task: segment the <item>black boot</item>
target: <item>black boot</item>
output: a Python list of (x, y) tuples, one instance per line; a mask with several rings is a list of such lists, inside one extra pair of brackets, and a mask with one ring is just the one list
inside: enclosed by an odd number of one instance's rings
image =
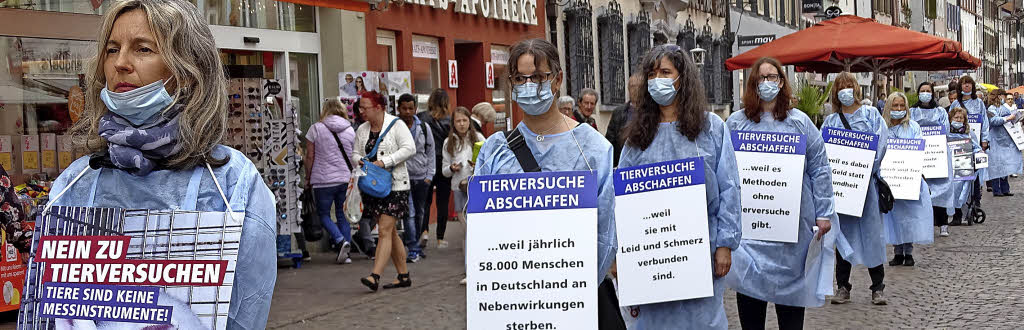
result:
[(904, 263), (904, 255), (900, 255), (898, 254), (894, 256), (894, 257), (889, 263), (890, 266), (894, 266), (901, 265)]
[(915, 261), (912, 255), (906, 255), (903, 264), (905, 266), (913, 266), (915, 265)]
[(958, 226), (962, 225), (963, 219), (963, 215), (962, 211), (958, 208), (956, 210), (952, 220), (949, 224), (951, 226)]

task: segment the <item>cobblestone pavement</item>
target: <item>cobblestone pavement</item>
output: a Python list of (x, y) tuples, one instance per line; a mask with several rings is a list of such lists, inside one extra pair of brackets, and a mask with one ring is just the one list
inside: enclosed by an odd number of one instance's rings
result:
[[(936, 237), (935, 244), (915, 246), (916, 267), (886, 267), (886, 294), (889, 306), (870, 305), (869, 277), (864, 266), (854, 267), (851, 281), (854, 286), (851, 303), (808, 309), (805, 319), (806, 329), (880, 329), (901, 328), (954, 329), (958, 328), (1017, 329), (1024, 327), (1024, 268), (1020, 259), (1024, 251), (1024, 179), (1010, 179), (1015, 197), (994, 198), (987, 192), (982, 203), (989, 219), (982, 225), (951, 227), (951, 237)], [(349, 265), (333, 265), (333, 255), (321, 254), (301, 269), (280, 268), (268, 328), (309, 329), (465, 329), (465, 287), (457, 283), (463, 276), (461, 239), (465, 227), (460, 223), (449, 225), (450, 249), (437, 251), (434, 240), (427, 251), (430, 258), (410, 266), (414, 284), (412, 288), (370, 293), (357, 282), (369, 273), (370, 261), (361, 257)], [(726, 306), (731, 328), (739, 328), (734, 291), (726, 293)], [(382, 282), (392, 280), (396, 274), (392, 267), (382, 275)], [(769, 307), (768, 322), (770, 328), (776, 327), (773, 307)]]

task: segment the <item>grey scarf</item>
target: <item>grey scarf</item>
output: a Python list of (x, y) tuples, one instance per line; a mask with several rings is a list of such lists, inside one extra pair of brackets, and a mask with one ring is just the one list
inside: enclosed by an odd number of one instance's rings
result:
[(146, 176), (168, 157), (180, 151), (178, 115), (185, 106), (176, 104), (170, 109), (139, 127), (135, 127), (128, 121), (115, 114), (109, 112), (99, 119), (99, 135), (108, 141), (108, 156), (110, 161), (115, 167), (137, 176)]

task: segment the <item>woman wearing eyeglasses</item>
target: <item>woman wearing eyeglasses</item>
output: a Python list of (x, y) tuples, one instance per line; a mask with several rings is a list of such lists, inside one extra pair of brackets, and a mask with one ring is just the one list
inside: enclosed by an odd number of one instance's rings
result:
[(704, 161), (710, 252), (713, 262), (714, 296), (704, 298), (635, 306), (638, 311), (636, 321), (638, 327), (648, 329), (728, 329), (728, 322), (723, 305), (725, 285), (723, 278), (729, 271), (732, 260), (732, 251), (739, 247), (741, 234), (739, 177), (730, 133), (724, 122), (718, 115), (708, 112), (704, 89), (698, 69), (689, 56), (679, 46), (669, 44), (653, 48), (644, 58), (642, 72), (647, 78), (639, 90), (647, 92), (635, 96), (637, 106), (636, 119), (628, 123), (625, 145), (620, 158), (619, 168), (697, 157)]
[[(732, 257), (732, 270), (726, 278), (727, 284), (737, 292), (737, 304), (741, 326), (745, 329), (765, 329), (767, 301), (774, 303), (780, 329), (799, 329), (803, 327), (804, 311), (806, 307), (821, 307), (824, 303), (824, 296), (831, 293), (832, 283), (831, 279), (835, 254), (833, 250), (838, 222), (834, 209), (831, 171), (820, 132), (810, 118), (800, 111), (790, 107), (792, 99), (789, 83), (778, 60), (771, 58), (762, 58), (755, 62), (748, 75), (743, 102), (745, 109), (734, 113), (727, 120), (729, 130), (794, 133), (802, 135), (806, 140), (806, 149), (800, 207), (798, 242), (792, 243), (743, 239)], [(810, 245), (815, 237), (822, 237), (820, 256), (810, 262), (806, 261)]]
[[(612, 185), (612, 146), (602, 135), (588, 125), (582, 125), (558, 111), (554, 102), (562, 83), (563, 74), (560, 68), (558, 51), (550, 42), (540, 39), (532, 39), (519, 42), (510, 49), (509, 71), (515, 100), (524, 113), (523, 121), (516, 127), (543, 172), (574, 171), (594, 171), (598, 180), (598, 279), (603, 279), (615, 257), (616, 239), (614, 216), (614, 189)], [(510, 147), (505, 134), (494, 134), (486, 140), (479, 153), (476, 175), (524, 173), (523, 169)]]
[[(878, 141), (875, 153), (871, 177), (868, 183), (866, 196), (861, 216), (857, 217), (844, 214), (840, 214), (841, 233), (852, 248), (852, 253), (840, 253), (837, 260), (836, 275), (838, 290), (830, 302), (834, 304), (844, 304), (850, 301), (850, 292), (852, 285), (849, 281), (852, 265), (858, 264), (867, 266), (871, 278), (872, 304), (884, 306), (887, 302), (883, 295), (884, 283), (884, 265), (886, 261), (885, 234), (878, 198), (877, 177), (886, 148), (885, 140), (889, 137), (888, 126), (876, 107), (857, 104), (856, 100), (860, 98), (860, 88), (856, 78), (852, 73), (844, 72), (838, 75), (833, 83), (832, 98), (833, 107), (840, 110), (824, 119), (823, 127), (832, 127), (877, 135)], [(902, 106), (905, 112), (905, 101)]]

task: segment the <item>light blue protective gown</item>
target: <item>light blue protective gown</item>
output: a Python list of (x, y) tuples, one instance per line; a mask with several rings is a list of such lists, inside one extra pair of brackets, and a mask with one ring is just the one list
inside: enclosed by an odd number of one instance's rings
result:
[[(990, 121), (988, 119), (987, 109), (982, 99), (978, 98), (979, 99), (968, 99), (965, 103), (958, 100), (952, 103), (949, 109), (952, 109), (956, 107), (963, 107), (970, 114), (978, 114), (982, 115), (981, 126), (980, 132), (973, 132), (978, 136), (979, 144), (989, 142), (990, 140)], [(989, 180), (988, 169), (980, 169), (976, 174), (984, 185), (984, 182)]]
[[(852, 114), (847, 114), (846, 117), (854, 131), (879, 135), (879, 141), (876, 151), (872, 176), (869, 182), (864, 206), (861, 217), (855, 217), (843, 214), (839, 215), (843, 235), (853, 249), (852, 254), (842, 254), (843, 259), (854, 265), (864, 265), (870, 268), (880, 265), (886, 261), (886, 247), (882, 217), (879, 207), (877, 187), (877, 177), (886, 148), (884, 141), (889, 135), (887, 126), (878, 109), (871, 106), (862, 106)], [(824, 121), (822, 127), (845, 128), (837, 112), (828, 116)]]
[[(527, 144), (543, 172), (582, 171), (590, 170), (588, 163), (596, 174), (598, 182), (598, 249), (597, 254), (598, 258), (597, 279), (600, 284), (614, 259), (617, 247), (614, 214), (614, 192), (612, 175), (613, 153), (612, 145), (599, 133), (588, 125), (580, 125), (567, 132), (544, 136), (544, 141), (540, 142), (536, 140), (537, 134), (528, 129), (525, 124), (520, 123), (517, 128), (521, 130)], [(475, 175), (487, 175), (524, 173), (513, 151), (509, 148), (504, 134), (494, 134), (486, 140), (479, 153), (478, 163)], [(586, 155), (586, 162), (582, 155)]]
[[(988, 174), (991, 179), (1007, 177), (1012, 174), (1021, 174), (1024, 163), (1021, 152), (1017, 147), (1008, 132), (1003, 125), (1008, 122), (1006, 118), (1018, 111), (1008, 108), (1005, 105), (997, 107), (993, 107), (997, 114), (989, 119), (991, 126), (989, 133), (989, 151), (988, 149), (989, 161)], [(1016, 123), (1020, 118), (1016, 118), (1013, 122)]]
[[(763, 112), (759, 124), (749, 120), (742, 110), (733, 113), (727, 120), (729, 130), (794, 133), (805, 136), (807, 143), (802, 187), (798, 243), (790, 243), (743, 239), (738, 249), (733, 252), (732, 269), (726, 277), (727, 286), (742, 294), (765, 301), (789, 306), (810, 307), (819, 307), (824, 304), (826, 295), (832, 295), (835, 259), (835, 247), (849, 254), (850, 246), (839, 236), (840, 225), (834, 209), (831, 170), (820, 132), (812, 121), (801, 111), (792, 108), (784, 120), (776, 121), (770, 112)], [(813, 227), (817, 218), (831, 220), (831, 229), (822, 239), (823, 247), (819, 257), (806, 264), (808, 249), (814, 234)]]
[[(722, 246), (734, 251), (740, 246), (741, 230), (739, 178), (730, 134), (721, 118), (713, 113), (706, 113), (705, 125), (695, 141), (691, 141), (679, 132), (675, 123), (661, 123), (652, 144), (645, 151), (627, 144), (622, 151), (619, 164), (620, 168), (702, 156), (704, 163), (710, 250), (713, 261), (715, 250)], [(636, 329), (728, 329), (728, 323), (723, 304), (725, 285), (723, 278), (715, 278), (713, 283), (715, 295), (706, 298), (667, 302), (637, 306), (639, 313), (636, 319)]]
[[(970, 196), (970, 190), (974, 180), (966, 181), (954, 180), (952, 186), (954, 197), (954, 207), (947, 209), (947, 215), (952, 215), (956, 212), (954, 208), (962, 208)], [(982, 151), (981, 147), (976, 136), (972, 135), (955, 133), (950, 132), (947, 136), (947, 142), (950, 141), (965, 139), (971, 139), (974, 153), (978, 153)]]
[[(952, 177), (953, 177), (952, 154), (947, 151), (947, 164), (948, 172), (946, 178), (934, 178), (926, 179), (931, 198), (931, 202), (933, 206), (945, 208), (951, 208), (953, 204)], [(916, 108), (912, 108), (910, 112), (911, 119), (919, 124), (919, 126), (940, 126), (944, 127), (944, 131), (949, 132), (950, 127), (948, 117), (946, 110), (940, 107), (930, 109)]]
[[(231, 160), (225, 165), (212, 169), (230, 203), (232, 212), (245, 211), (228, 317), (227, 329), (264, 329), (268, 318), (277, 271), (275, 200), (253, 163), (242, 153), (225, 146), (216, 146), (212, 157), (220, 159), (229, 154)], [(185, 200), (194, 170), (171, 171), (167, 170), (154, 171), (143, 177), (135, 176), (124, 171), (104, 168), (100, 170), (89, 170), (53, 204), (59, 206), (83, 206), (162, 210), (183, 209), (183, 205), (195, 203), (196, 210), (222, 212), (227, 210), (222, 198), (207, 169), (201, 168), (201, 178), (198, 182), (198, 199), (190, 202)], [(72, 163), (55, 181), (51, 191), (60, 192), (80, 173), (88, 166), (89, 157), (83, 157)]]
[[(896, 199), (892, 210), (884, 215), (886, 240), (890, 244), (902, 244), (906, 243), (929, 244), (934, 241), (932, 200), (928, 196), (928, 185), (922, 180), (920, 186), (920, 200), (906, 200)], [(911, 120), (902, 125), (889, 127), (889, 138), (916, 139), (923, 139), (923, 133), (917, 122)]]

